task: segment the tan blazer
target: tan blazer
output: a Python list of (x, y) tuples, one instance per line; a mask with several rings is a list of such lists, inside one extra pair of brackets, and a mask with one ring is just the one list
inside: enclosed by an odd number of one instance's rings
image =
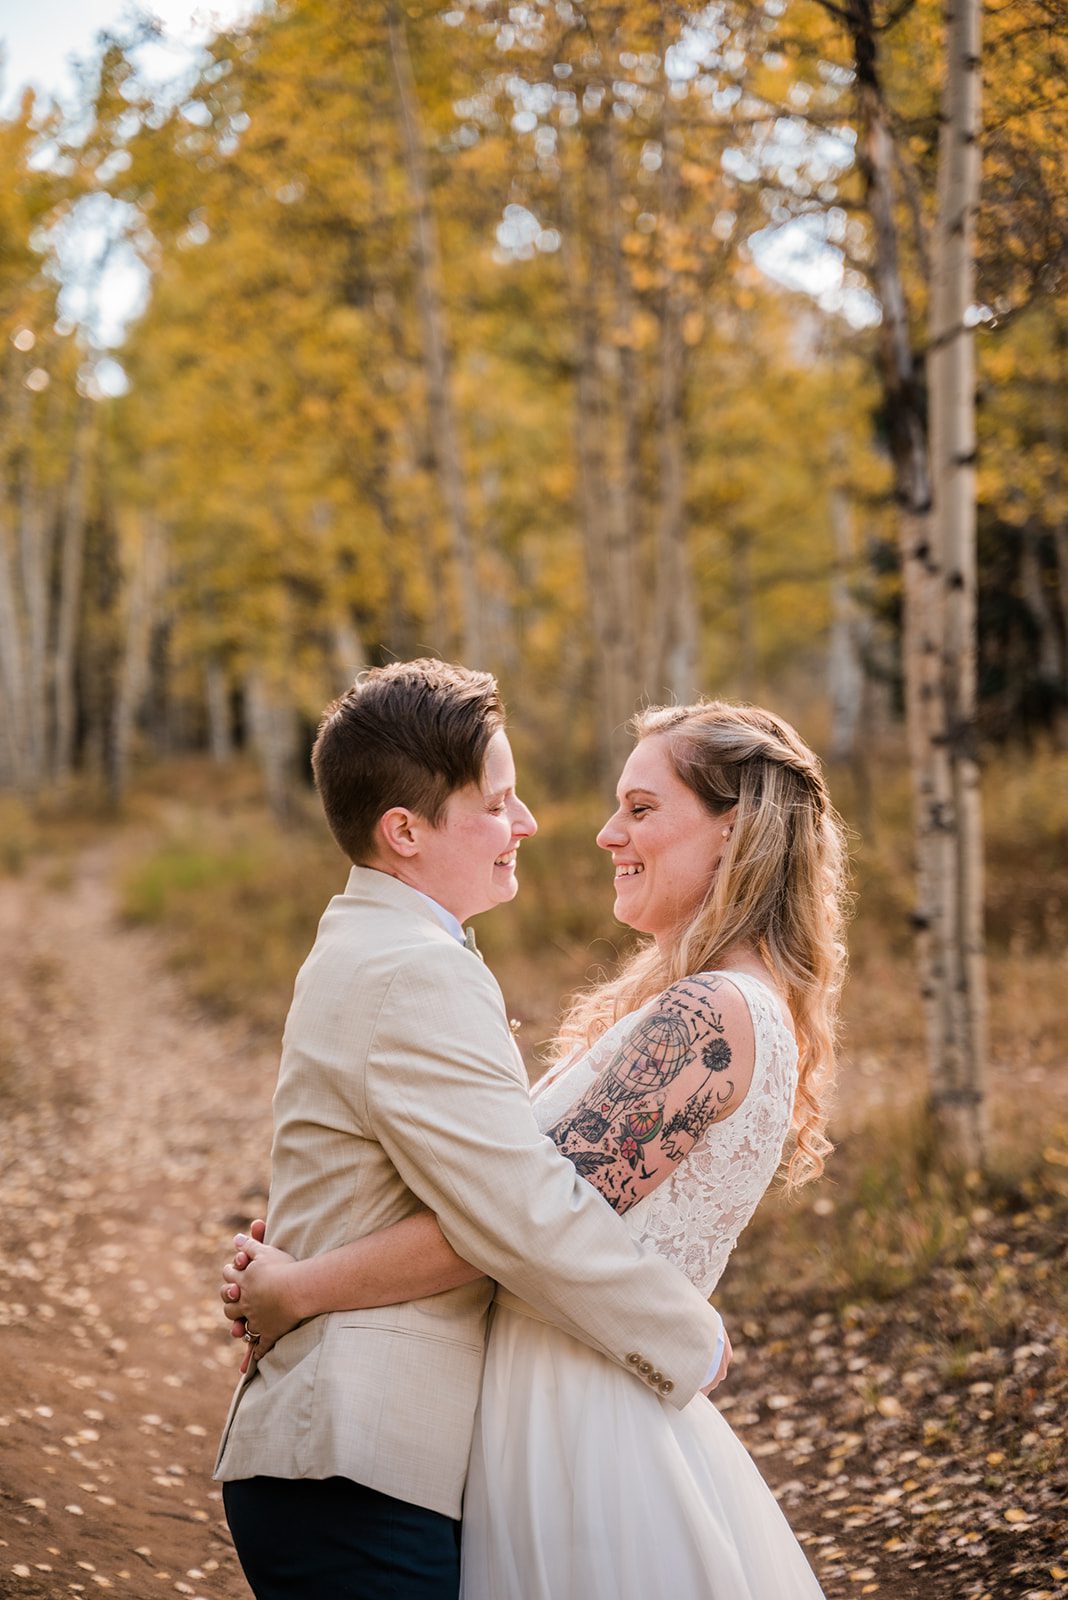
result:
[(216, 1465), (217, 1478), (343, 1476), (412, 1503), (459, 1517), (481, 1375), (487, 1313), (496, 1280), (517, 1300), (627, 1368), (673, 1404), (683, 1406), (703, 1382), (720, 1327), (718, 1316), (676, 1268), (634, 1243), (617, 1215), (536, 1127), (521, 1058), (511, 1036), (500, 991), (487, 967), (443, 928), (422, 896), (397, 880), (373, 869), (353, 868), (345, 892), (331, 900), (298, 980), (286, 1026), (277, 1091), (267, 1240), (305, 1258), (396, 1222), (424, 1204), (434, 1211), (454, 1248), (488, 1277), (434, 1297), (384, 1308), (319, 1316), (300, 1325), (259, 1362), (235, 1394)]

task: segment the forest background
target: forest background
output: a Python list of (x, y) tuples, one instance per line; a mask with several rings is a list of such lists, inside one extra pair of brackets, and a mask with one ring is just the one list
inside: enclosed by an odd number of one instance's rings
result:
[[(792, 1512), (818, 1504), (805, 1539), (829, 1594), (1041, 1596), (1068, 1593), (1062, 1420), (1068, 1344), (1062, 1256), (1068, 1164), (1063, 962), (1068, 878), (1068, 653), (1066, 23), (1063, 0), (1007, 0), (982, 15), (979, 199), (969, 231), (976, 449), (956, 463), (975, 476), (975, 702), (953, 737), (983, 771), (990, 1048), (972, 1083), (985, 1128), (976, 1160), (950, 1161), (935, 1117), (917, 938), (916, 742), (908, 740), (908, 518), (918, 507), (901, 440), (927, 420), (948, 54), (943, 14), (930, 0), (671, 5), (645, 0), (339, 4), (337, 0), (279, 0), (215, 36), (166, 87), (144, 72), (150, 20), (105, 36), (72, 104), (29, 94), (0, 123), (0, 853), (9, 905), (43, 920), (105, 878), (113, 903), (100, 934), (173, 966), (194, 1016), (273, 1050), (298, 964), (345, 869), (318, 818), (306, 760), (320, 710), (363, 666), (425, 653), (463, 660), (500, 676), (524, 792), (542, 828), (521, 859), (521, 896), (478, 930), (517, 1020), (532, 1072), (564, 995), (626, 948), (592, 836), (606, 813), (635, 707), (710, 692), (771, 704), (819, 749), (853, 836), (857, 905), (828, 1177), (795, 1200), (770, 1196), (720, 1294), (743, 1339), (736, 1415)], [(40, 1073), (33, 1028), (16, 1008), (0, 1035), (0, 1094), (10, 1175), (70, 1130)], [(11, 1284), (42, 1279), (31, 1186), (7, 1194), (17, 1225), (0, 1325), (33, 1342), (33, 1313)], [(93, 294), (115, 254), (133, 250), (148, 273), (145, 309), (110, 346)], [(248, 1085), (238, 1068), (252, 1179), (227, 1171), (235, 1218), (262, 1181), (270, 1074)], [(13, 1468), (1, 1483), (23, 1537), (47, 1537), (31, 1479)], [(62, 961), (26, 970), (34, 1007), (54, 1008)], [(36, 1561), (17, 1560), (15, 1593), (60, 1593)], [(206, 1260), (225, 1243), (224, 1207), (198, 1213)], [(238, 1582), (222, 1552), (188, 1576)], [(172, 1127), (168, 1170), (196, 1173)], [(186, 1098), (217, 1103), (194, 1061)], [(797, 1337), (822, 1376), (790, 1366)]]

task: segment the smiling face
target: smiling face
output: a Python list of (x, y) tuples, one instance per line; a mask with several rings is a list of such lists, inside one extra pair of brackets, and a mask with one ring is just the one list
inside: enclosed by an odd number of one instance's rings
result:
[(667, 738), (653, 734), (640, 741), (626, 762), (617, 790), (618, 808), (597, 836), (598, 846), (611, 853), (615, 868), (615, 918), (638, 931), (654, 935), (659, 942), (669, 938), (692, 918), (708, 892), (713, 872), (728, 841), (724, 834), (733, 822), (734, 808), (715, 818), (675, 771)]
[(416, 848), (388, 869), (447, 908), (461, 921), (512, 899), (517, 892), (516, 855), (520, 842), (536, 833), (536, 821), (515, 792), (516, 773), (509, 742), (503, 731), (496, 732), (488, 743), (480, 784), (468, 785), (451, 793), (441, 822), (434, 828), (423, 818), (409, 815), (408, 831)]

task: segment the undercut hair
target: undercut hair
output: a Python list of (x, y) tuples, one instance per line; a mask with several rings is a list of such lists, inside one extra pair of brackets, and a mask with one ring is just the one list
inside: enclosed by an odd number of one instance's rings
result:
[(504, 727), (505, 715), (496, 679), (490, 674), (431, 659), (420, 659), (368, 670), (324, 712), (311, 755), (315, 781), (330, 829), (341, 849), (355, 865), (366, 864), (376, 849), (375, 829), (384, 812), (399, 806), (415, 812), (433, 826), (440, 825), (450, 794), (481, 780), (487, 747), (494, 734)]

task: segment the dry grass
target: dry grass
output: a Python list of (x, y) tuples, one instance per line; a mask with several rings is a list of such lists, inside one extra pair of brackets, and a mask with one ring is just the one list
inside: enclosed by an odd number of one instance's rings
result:
[(42, 795), (33, 801), (11, 793), (0, 793), (0, 878), (22, 875), (32, 864), (45, 862), (59, 887), (78, 853), (130, 819), (117, 814), (101, 785), (91, 779), (77, 778), (65, 791)]
[(215, 1014), (239, 1014), (257, 1027), (280, 1035), (296, 972), (313, 941), (318, 920), (329, 898), (343, 887), (347, 868), (328, 838), (300, 830), (282, 834), (262, 818), (216, 818), (207, 832), (181, 817), (171, 838), (126, 872), (121, 888), (122, 911), (131, 921), (162, 926), (170, 936), (173, 966), (182, 973), (190, 992)]

